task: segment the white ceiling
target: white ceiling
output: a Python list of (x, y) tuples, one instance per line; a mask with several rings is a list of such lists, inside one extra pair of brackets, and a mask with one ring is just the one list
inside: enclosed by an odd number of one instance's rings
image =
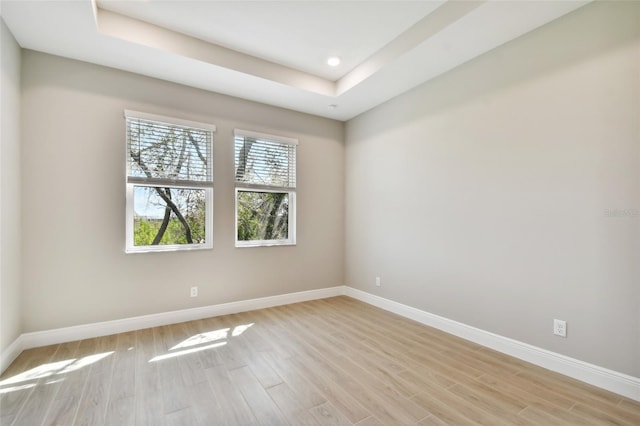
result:
[[(99, 7), (157, 25), (247, 54), (284, 65), (334, 81), (362, 62), (438, 6), (441, 2), (392, 1), (342, 2), (266, 2), (244, 1), (228, 2), (206, 1), (181, 1), (178, 8), (175, 1), (156, 1), (151, 3), (139, 1), (98, 0)], [(332, 68), (325, 64), (328, 56), (337, 56), (343, 59), (340, 67)]]
[[(475, 57), (582, 6), (591, 1), (546, 0), (476, 1), (272, 1), (87, 0), (57, 1), (1, 0), (0, 14), (22, 47), (129, 71), (216, 92), (340, 120), (347, 120)], [(343, 60), (338, 67), (330, 68), (325, 61), (334, 54)]]

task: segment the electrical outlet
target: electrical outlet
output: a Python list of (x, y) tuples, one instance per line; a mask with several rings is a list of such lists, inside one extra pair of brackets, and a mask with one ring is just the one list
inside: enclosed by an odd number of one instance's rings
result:
[(192, 286), (190, 290), (190, 297), (197, 297), (198, 295), (198, 287), (196, 286)]
[(566, 337), (567, 335), (567, 326), (566, 321), (562, 320), (554, 319), (554, 326), (553, 330), (554, 334), (562, 337)]
[(381, 277), (376, 277), (375, 281), (375, 285), (379, 287), (381, 286)]

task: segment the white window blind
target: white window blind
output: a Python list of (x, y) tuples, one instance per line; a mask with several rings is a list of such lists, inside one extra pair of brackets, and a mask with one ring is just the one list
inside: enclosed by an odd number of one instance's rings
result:
[(235, 129), (235, 177), (236, 187), (290, 191), (296, 188), (296, 154), (297, 140), (293, 139), (262, 134)]
[(212, 221), (213, 213), (213, 139), (214, 125), (132, 111), (125, 111), (126, 129), (126, 253), (203, 249), (213, 247)]
[(183, 185), (191, 187), (209, 187), (213, 185), (212, 163), (211, 159), (212, 133), (216, 128), (202, 126), (196, 127), (199, 123), (183, 124), (174, 124), (143, 118), (127, 110), (125, 115), (127, 122), (127, 150), (128, 154), (127, 171), (128, 183), (167, 184)]
[(252, 247), (296, 244), (296, 161), (297, 139), (271, 135), (236, 129), (234, 133), (235, 137), (235, 176), (236, 198), (236, 247)]

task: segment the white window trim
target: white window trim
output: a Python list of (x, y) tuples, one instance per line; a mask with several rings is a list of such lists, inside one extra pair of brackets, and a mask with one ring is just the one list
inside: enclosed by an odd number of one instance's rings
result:
[[(235, 214), (235, 228), (234, 236), (236, 248), (259, 247), (284, 246), (296, 246), (297, 224), (296, 201), (297, 185), (293, 188), (286, 187), (281, 188), (265, 185), (259, 185), (246, 183), (240, 184), (235, 182)], [(289, 201), (288, 228), (289, 239), (283, 240), (238, 240), (238, 191), (260, 192), (287, 193)], [(280, 136), (264, 133), (240, 129), (234, 129), (234, 153), (235, 151), (235, 137), (246, 137), (274, 142), (284, 144), (295, 145), (299, 145), (299, 140), (295, 138)], [(297, 169), (296, 171), (296, 182), (297, 180)], [(297, 157), (296, 159), (296, 168), (297, 166)]]
[[(163, 252), (183, 251), (213, 249), (213, 217), (214, 183), (203, 185), (202, 182), (185, 185), (185, 181), (157, 180), (148, 180), (135, 178), (129, 179), (127, 167), (125, 167), (126, 197), (126, 232), (125, 253), (140, 253)], [(138, 246), (134, 246), (134, 186), (141, 186), (154, 187), (164, 185), (174, 188), (184, 188), (205, 190), (205, 244), (182, 244)], [(129, 118), (140, 119), (187, 128), (200, 128), (215, 132), (217, 127), (212, 124), (129, 110), (124, 110), (125, 122), (125, 138), (128, 138), (126, 120)], [(208, 148), (210, 153), (212, 179), (213, 183), (213, 137)], [(128, 140), (125, 144), (125, 157), (128, 162)]]
[(238, 129), (234, 129), (234, 137), (238, 136), (264, 140), (284, 144), (295, 145), (299, 145), (298, 139), (289, 137), (279, 136), (258, 132), (246, 130)]
[(188, 120), (172, 117), (136, 111), (130, 110), (124, 110), (124, 114), (125, 118), (134, 118), (157, 122), (160, 123), (169, 123), (173, 125), (188, 128), (199, 128), (209, 130), (216, 133), (216, 127), (214, 124)]

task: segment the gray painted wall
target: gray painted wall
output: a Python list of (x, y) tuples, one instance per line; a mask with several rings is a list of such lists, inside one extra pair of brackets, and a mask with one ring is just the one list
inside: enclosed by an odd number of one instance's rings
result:
[[(458, 321), (624, 373), (640, 377), (640, 3), (600, 2), (590, 5), (495, 50), (346, 123), (346, 260), (348, 285)], [(553, 318), (568, 320), (568, 339), (552, 335)], [(382, 287), (375, 287), (375, 276), (382, 276)]]
[(0, 108), (0, 351), (4, 351), (21, 333), (20, 291), (21, 251), (20, 189), (20, 49), (3, 20), (0, 17), (0, 51), (1, 55)]
[[(340, 285), (344, 282), (343, 222), (344, 218), (344, 127), (343, 123), (207, 92), (107, 68), (24, 50), (22, 82), (22, 157), (24, 271), (23, 276), (23, 300), (24, 332), (103, 321)], [(187, 252), (124, 254), (125, 210), (125, 109), (134, 110), (216, 124), (214, 139), (214, 249)], [(298, 138), (297, 246), (234, 249), (234, 173), (233, 130), (237, 128)], [(199, 298), (189, 298), (189, 288), (192, 284), (199, 286)]]

